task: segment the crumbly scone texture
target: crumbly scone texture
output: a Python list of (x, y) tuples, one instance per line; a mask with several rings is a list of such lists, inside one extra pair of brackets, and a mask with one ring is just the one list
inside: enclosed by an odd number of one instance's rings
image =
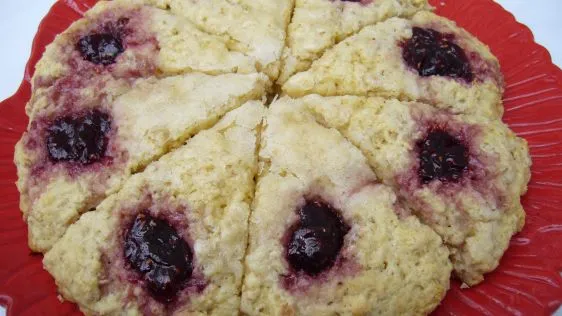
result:
[(383, 0), (352, 2), (337, 0), (333, 1), (319, 0), (296, 0), (292, 18), (287, 33), (287, 46), (284, 51), (283, 56), (281, 74), (278, 83), (282, 84), (295, 73), (304, 71), (329, 48), (366, 26), (380, 22), (392, 17), (409, 17), (422, 10), (430, 9), (427, 0)]
[[(130, 178), (119, 192), (106, 199), (95, 211), (84, 214), (79, 221), (72, 225), (61, 240), (45, 255), (44, 266), (54, 277), (61, 293), (69, 300), (78, 303), (82, 311), (89, 315), (109, 314), (122, 315), (150, 314), (155, 315), (174, 315), (197, 314), (230, 315), (239, 308), (239, 300), (243, 271), (243, 258), (247, 243), (247, 228), (250, 206), (254, 192), (254, 177), (257, 172), (257, 136), (265, 108), (260, 102), (252, 101), (229, 113), (214, 127), (198, 134), (180, 148), (147, 167), (145, 171)], [(193, 249), (196, 270), (205, 285), (201, 292), (180, 293), (173, 310), (151, 299), (141, 283), (131, 283), (121, 277), (128, 269), (124, 263), (122, 240), (120, 236), (124, 219), (140, 212), (144, 208), (156, 213), (183, 219), (187, 224), (180, 233), (188, 239)], [(138, 205), (149, 198), (148, 202)]]
[[(109, 102), (96, 103), (84, 102), (71, 108), (47, 108), (41, 111), (41, 115), (31, 122), (30, 127), (16, 146), (15, 161), (18, 171), (18, 188), (21, 194), (21, 207), (29, 227), (29, 244), (34, 251), (47, 251), (57, 239), (61, 237), (68, 225), (75, 221), (80, 214), (96, 206), (103, 198), (119, 189), (124, 180), (167, 152), (178, 147), (181, 143), (201, 130), (208, 128), (217, 122), (221, 116), (249, 100), (261, 99), (268, 84), (267, 76), (260, 74), (237, 75), (229, 74), (215, 76), (194, 73), (185, 75), (170, 77), (159, 80), (153, 78), (138, 80), (130, 91)], [(107, 112), (112, 120), (112, 130), (106, 155), (111, 160), (106, 164), (78, 167), (79, 172), (71, 173), (74, 167), (71, 163), (51, 163), (45, 149), (46, 128), (54, 118), (74, 112), (86, 111), (93, 108)]]
[[(411, 20), (393, 18), (381, 23), (365, 27), (357, 34), (346, 39), (327, 51), (322, 57), (314, 61), (309, 70), (293, 75), (282, 87), (284, 93), (296, 97), (314, 93), (326, 96), (338, 96), (347, 95), (387, 97), (420, 101), (457, 113), (469, 114), (493, 118), (500, 118), (503, 112), (501, 101), (503, 89), (503, 81), (498, 62), (487, 47), (467, 32), (459, 28), (453, 22), (429, 12), (422, 11), (413, 16)], [(454, 34), (456, 44), (465, 50), (476, 77), (470, 84), (458, 79), (441, 76), (420, 77), (417, 71), (410, 69), (403, 59), (401, 46), (404, 41), (412, 37), (412, 29), (417, 26), (431, 28), (446, 34)]]
[[(322, 124), (339, 130), (365, 154), (377, 174), (386, 183), (394, 187), (423, 221), (441, 235), (450, 248), (456, 274), (467, 284), (474, 285), (483, 280), (483, 274), (495, 269), (508, 246), (511, 236), (523, 227), (525, 214), (519, 199), (526, 192), (529, 179), (531, 161), (526, 141), (518, 137), (501, 122), (467, 115), (453, 115), (424, 104), (377, 98), (355, 97), (324, 97), (312, 95), (305, 97), (302, 101)], [(417, 174), (419, 159), (415, 147), (429, 125), (449, 126), (451, 130), (460, 132), (469, 144), (471, 171), (470, 181), (445, 184), (438, 181), (421, 186)]]
[(258, 66), (258, 70), (267, 74), (274, 80), (278, 77), (280, 69), (280, 61), (286, 38), (286, 28), (289, 23), (295, 0), (238, 0), (234, 1), (212, 0), (203, 1), (183, 0), (144, 0), (144, 2), (169, 10), (178, 15), (186, 17), (205, 32), (223, 37), (227, 42), (228, 48), (254, 58)]
[[(376, 183), (376, 177), (361, 152), (336, 131), (319, 125), (310, 114), (303, 110), (303, 102), (284, 98), (273, 103), (265, 120), (259, 156), (260, 170), (250, 223), (250, 237), (248, 253), (246, 257), (246, 273), (242, 294), (241, 311), (249, 315), (335, 315), (358, 314), (396, 315), (400, 314), (423, 315), (433, 310), (443, 297), (448, 288), (451, 265), (448, 259), (449, 254), (439, 236), (400, 206), (394, 193), (389, 187)], [(284, 254), (283, 236), (287, 228), (295, 221), (297, 208), (308, 198), (319, 198), (340, 210), (343, 218), (351, 228), (345, 238), (341, 254), (343, 263), (328, 272), (328, 276), (288, 289), (283, 284), (282, 277), (290, 273)]]

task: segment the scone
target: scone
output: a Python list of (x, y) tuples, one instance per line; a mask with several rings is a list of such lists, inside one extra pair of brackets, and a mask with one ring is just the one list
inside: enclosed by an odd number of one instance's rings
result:
[(224, 37), (228, 44), (228, 48), (251, 57), (257, 62), (258, 70), (265, 73), (273, 79), (277, 78), (279, 73), (281, 56), (285, 43), (287, 26), (290, 20), (295, 0), (238, 0), (234, 1), (212, 0), (144, 0), (144, 2), (169, 10), (175, 14), (186, 17), (202, 30), (210, 34)]
[(359, 1), (341, 0), (297, 0), (287, 35), (287, 46), (284, 51), (281, 75), (278, 81), (281, 85), (294, 73), (303, 71), (308, 69), (314, 60), (318, 59), (323, 54), (325, 50), (366, 26), (397, 16), (408, 17), (421, 10), (426, 10), (430, 8), (426, 0), (403, 0), (399, 1), (393, 0), (363, 0)]
[(283, 86), (283, 91), (293, 97), (316, 93), (325, 96), (355, 95), (362, 96), (378, 96), (420, 101), (457, 113), (478, 115), (483, 117), (498, 118), (504, 113), (501, 101), (503, 89), (503, 79), (497, 59), (492, 55), (488, 48), (467, 32), (457, 27), (453, 22), (429, 12), (419, 12), (410, 20), (393, 18), (373, 26), (367, 26), (357, 34), (339, 43), (314, 62), (309, 70), (292, 76)]
[[(33, 80), (34, 92), (34, 99), (46, 96), (55, 96), (68, 97), (68, 92), (85, 87), (96, 87), (101, 90), (108, 84), (113, 84), (110, 79), (128, 82), (140, 77), (168, 75), (190, 72), (201, 72), (209, 74), (238, 73), (249, 73), (256, 72), (256, 65), (253, 59), (237, 52), (231, 52), (223, 38), (202, 32), (185, 18), (176, 16), (164, 10), (144, 5), (138, 0), (116, 0), (114, 1), (100, 1), (79, 20), (57, 37), (53, 43), (48, 46), (45, 53), (37, 65)], [(26, 113), (32, 114), (35, 102), (29, 102)]]
[(475, 285), (484, 279), (482, 275), (495, 269), (508, 246), (510, 238), (523, 227), (525, 214), (519, 199), (526, 192), (529, 179), (531, 162), (526, 142), (519, 138), (500, 121), (488, 120), (468, 115), (456, 115), (419, 103), (356, 97), (323, 97), (312, 95), (301, 100), (323, 125), (338, 129), (367, 156), (371, 165), (384, 182), (396, 188), (399, 194), (422, 220), (440, 234), (450, 249), (456, 274), (468, 285)]
[(239, 308), (241, 283), (243, 274), (243, 258), (247, 243), (247, 228), (250, 205), (254, 192), (254, 177), (257, 171), (256, 138), (265, 108), (258, 102), (251, 102), (229, 113), (214, 128), (202, 132), (191, 139), (182, 147), (147, 167), (145, 171), (130, 178), (120, 192), (107, 198), (95, 211), (86, 214), (70, 227), (64, 236), (44, 257), (44, 266), (54, 277), (61, 293), (65, 299), (78, 303), (82, 311), (88, 315), (110, 314), (115, 315), (234, 315)]
[(30, 123), (28, 130), (16, 146), (15, 160), (18, 170), (18, 188), (21, 194), (20, 205), (29, 227), (29, 244), (34, 251), (47, 251), (55, 241), (62, 236), (67, 226), (76, 220), (80, 214), (93, 208), (105, 197), (119, 189), (124, 180), (132, 174), (143, 170), (146, 165), (179, 145), (189, 137), (217, 122), (222, 115), (249, 100), (261, 99), (265, 92), (268, 81), (267, 76), (255, 74), (243, 75), (231, 74), (216, 76), (194, 73), (176, 77), (139, 79), (130, 91), (114, 99), (107, 98), (103, 95), (88, 95), (74, 99), (72, 103), (40, 109)]
[(438, 305), (448, 288), (451, 265), (448, 259), (449, 253), (438, 235), (428, 227), (421, 224), (398, 200), (390, 188), (378, 183), (364, 156), (336, 130), (325, 128), (315, 122), (313, 116), (304, 111), (301, 102), (284, 98), (273, 103), (264, 123), (259, 155), (260, 170), (250, 221), (250, 240), (245, 262), (245, 276), (242, 294), (241, 311), (249, 315), (421, 315), (429, 313)]

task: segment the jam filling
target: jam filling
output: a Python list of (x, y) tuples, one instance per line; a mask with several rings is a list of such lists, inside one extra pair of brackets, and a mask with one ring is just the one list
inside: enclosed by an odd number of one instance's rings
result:
[(431, 29), (427, 28), (413, 27), (413, 36), (403, 44), (403, 58), (407, 65), (417, 71), (419, 75), (423, 77), (434, 76), (444, 76), (463, 79), (467, 82), (472, 82), (474, 78), (472, 68), (465, 52), (462, 48), (453, 42), (453, 36), (449, 34), (443, 34)]
[(158, 301), (168, 303), (175, 299), (178, 292), (185, 287), (193, 272), (193, 254), (189, 245), (166, 220), (153, 217), (147, 213), (139, 213), (125, 236), (124, 247), (124, 255), (130, 266), (139, 273), (144, 281), (150, 294)]
[(111, 129), (111, 121), (109, 115), (98, 110), (93, 110), (79, 116), (66, 116), (55, 120), (47, 129), (47, 137), (46, 142), (48, 155), (51, 161), (56, 162), (66, 161), (75, 162), (86, 165), (96, 162), (104, 158), (107, 146), (109, 140), (107, 135)]
[(333, 266), (339, 254), (344, 242), (344, 237), (350, 229), (343, 221), (337, 210), (324, 202), (316, 201), (308, 201), (298, 212), (300, 218), (298, 222), (290, 228), (290, 237), (286, 247), (286, 257), (292, 269), (296, 271), (301, 271), (310, 276), (317, 275)]
[(469, 158), (469, 152), (467, 146), (460, 139), (441, 129), (434, 129), (429, 132), (425, 138), (418, 141), (416, 145), (419, 155), (419, 169), (418, 173), (421, 183), (426, 184), (435, 180), (439, 180), (443, 182), (459, 182), (468, 170)]
[(109, 65), (115, 63), (117, 57), (124, 52), (124, 47), (120, 37), (111, 33), (95, 33), (80, 38), (76, 46), (83, 59), (98, 65)]

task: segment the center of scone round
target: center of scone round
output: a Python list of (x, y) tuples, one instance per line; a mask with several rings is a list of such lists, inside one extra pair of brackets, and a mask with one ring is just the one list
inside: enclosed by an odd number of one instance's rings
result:
[(440, 33), (432, 29), (428, 29), (417, 27), (413, 27), (413, 36), (403, 44), (403, 58), (409, 67), (417, 70), (419, 75), (424, 77), (431, 76), (445, 76), (463, 79), (468, 82), (472, 82), (474, 77), (470, 63), (463, 49), (459, 46), (453, 43), (453, 36)]
[(291, 227), (290, 238), (286, 246), (286, 250), (287, 260), (294, 271), (302, 271), (310, 276), (314, 276), (332, 267), (343, 245), (344, 237), (350, 228), (345, 224), (336, 210), (326, 203), (318, 201), (307, 201), (305, 205), (298, 211), (299, 217), (299, 221)]
[(166, 220), (153, 217), (145, 213), (140, 213), (136, 217), (125, 238), (124, 255), (130, 266), (140, 273), (142, 277), (146, 282), (148, 290), (156, 300), (166, 303), (171, 302), (185, 285), (187, 280), (192, 276), (193, 268), (193, 254), (189, 245)]
[(95, 64), (108, 65), (115, 63), (116, 58), (125, 51), (120, 37), (111, 33), (95, 33), (80, 38), (77, 44), (77, 48), (84, 60), (86, 60)]
[(93, 110), (79, 116), (68, 116), (60, 118), (54, 121), (47, 131), (47, 149), (49, 157), (53, 162), (64, 161), (78, 162), (85, 165), (97, 162), (105, 156), (108, 140), (107, 135), (111, 128), (111, 121), (108, 115), (97, 110)]
[(419, 154), (419, 177), (422, 183), (425, 184), (437, 179), (444, 182), (459, 182), (464, 174), (468, 171), (469, 153), (467, 146), (459, 139), (453, 136), (446, 131), (441, 129), (434, 129), (429, 132), (425, 138), (417, 142), (417, 147)]

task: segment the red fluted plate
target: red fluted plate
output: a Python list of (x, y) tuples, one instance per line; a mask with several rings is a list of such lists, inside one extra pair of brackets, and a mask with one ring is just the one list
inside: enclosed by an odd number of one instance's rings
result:
[[(562, 71), (552, 64), (548, 51), (534, 42), (533, 35), (527, 27), (517, 22), (511, 14), (491, 0), (431, 0), (438, 13), (455, 21), (490, 46), (494, 54), (499, 58), (506, 81), (504, 100), (506, 111), (504, 119), (518, 134), (528, 140), (533, 158), (532, 178), (527, 195), (522, 199), (527, 215), (527, 222), (523, 232), (514, 237), (498, 269), (487, 276), (485, 282), (473, 288), (461, 290), (456, 280), (435, 315), (550, 315), (562, 304), (562, 196)], [(18, 207), (19, 195), (15, 187), (16, 171), (13, 161), (14, 145), (26, 128), (27, 120), (23, 109), (30, 96), (30, 80), (36, 63), (49, 43), (94, 4), (97, 0), (60, 0), (52, 8), (39, 27), (25, 74), (25, 78), (16, 94), (0, 104), (0, 254), (0, 303), (8, 308), (8, 315), (75, 315), (80, 313), (75, 305), (59, 301), (53, 279), (43, 270), (40, 255), (32, 254), (27, 246), (27, 230)]]

